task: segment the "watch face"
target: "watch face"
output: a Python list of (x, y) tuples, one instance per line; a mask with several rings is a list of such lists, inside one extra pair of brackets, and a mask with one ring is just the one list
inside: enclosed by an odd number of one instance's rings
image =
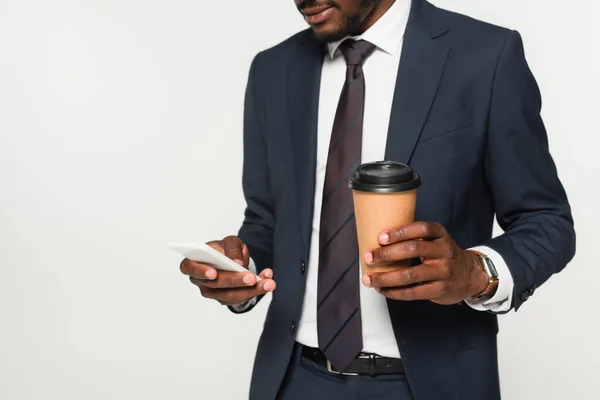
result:
[(485, 258), (485, 261), (486, 271), (490, 277), (494, 279), (498, 279), (498, 275), (497, 271), (493, 262), (490, 258)]

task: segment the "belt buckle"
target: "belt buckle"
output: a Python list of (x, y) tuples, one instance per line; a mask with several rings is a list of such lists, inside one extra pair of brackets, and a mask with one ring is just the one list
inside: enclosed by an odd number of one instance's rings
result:
[(327, 362), (327, 371), (330, 373), (338, 375), (347, 376), (357, 376), (360, 374), (356, 373), (353, 373), (341, 372), (334, 370), (330, 361), (328, 359)]
[(331, 361), (327, 360), (327, 372), (337, 375), (350, 376), (356, 376), (360, 375), (352, 372), (340, 372), (335, 370), (331, 364)]

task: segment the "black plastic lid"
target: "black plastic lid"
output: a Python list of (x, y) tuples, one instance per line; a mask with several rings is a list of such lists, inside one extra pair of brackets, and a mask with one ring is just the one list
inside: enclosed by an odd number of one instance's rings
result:
[(380, 193), (394, 193), (415, 190), (421, 186), (421, 179), (413, 170), (409, 165), (391, 161), (380, 161), (361, 165), (357, 169), (349, 178), (349, 187), (354, 190), (365, 192)]

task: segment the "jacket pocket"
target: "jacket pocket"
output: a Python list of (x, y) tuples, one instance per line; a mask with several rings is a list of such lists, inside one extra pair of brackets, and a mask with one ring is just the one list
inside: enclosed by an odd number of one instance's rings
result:
[(472, 107), (471, 105), (462, 104), (464, 105), (450, 107), (439, 110), (433, 110), (426, 122), (418, 142), (421, 143), (443, 135), (451, 133), (470, 126), (473, 124)]

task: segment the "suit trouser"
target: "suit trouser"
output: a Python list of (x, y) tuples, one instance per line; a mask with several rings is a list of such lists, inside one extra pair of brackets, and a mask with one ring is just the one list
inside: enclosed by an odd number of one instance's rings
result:
[(414, 400), (405, 375), (357, 376), (341, 376), (328, 373), (327, 368), (300, 356), (301, 346), (296, 345), (281, 388), (277, 400), (360, 400), (364, 399), (373, 400)]

